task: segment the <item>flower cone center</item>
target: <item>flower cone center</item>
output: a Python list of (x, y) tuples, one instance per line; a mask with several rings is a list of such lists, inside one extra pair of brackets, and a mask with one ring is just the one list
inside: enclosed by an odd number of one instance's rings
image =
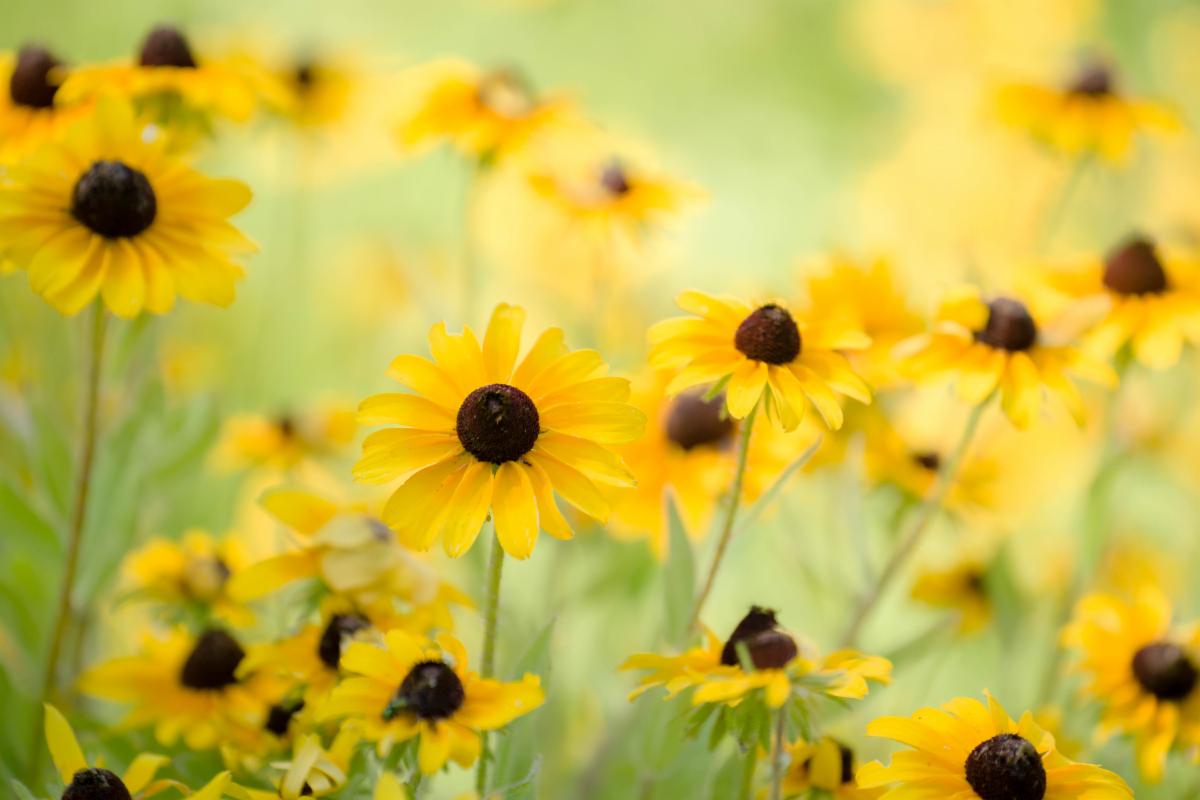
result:
[(14, 104), (41, 109), (52, 107), (58, 87), (49, 82), (49, 73), (61, 64), (47, 49), (35, 46), (26, 46), (20, 50), (10, 81), (10, 96)]
[(740, 665), (739, 644), (747, 649), (751, 662), (756, 669), (782, 668), (798, 655), (798, 648), (792, 637), (779, 628), (774, 611), (755, 606), (737, 625), (722, 649), (721, 664), (728, 666)]
[(769, 364), (778, 365), (790, 363), (800, 354), (802, 345), (801, 335), (795, 321), (787, 310), (773, 303), (758, 308), (742, 321), (735, 334), (735, 347), (748, 358)]
[(101, 160), (95, 162), (78, 180), (73, 189), (70, 210), (73, 217), (97, 234), (111, 239), (136, 236), (150, 227), (157, 215), (157, 200), (155, 192), (144, 173), (117, 160)]
[(181, 683), (188, 688), (198, 690), (219, 690), (238, 682), (236, 671), (245, 656), (245, 652), (236, 639), (227, 632), (219, 629), (210, 629), (200, 635), (193, 649), (184, 664), (181, 675)]
[(667, 438), (686, 452), (702, 446), (719, 447), (727, 443), (734, 433), (735, 425), (733, 420), (724, 414), (724, 395), (719, 395), (711, 399), (705, 399), (702, 395), (690, 393), (678, 396), (671, 404), (665, 424)]
[(1009, 298), (996, 298), (988, 303), (989, 314), (985, 328), (975, 334), (977, 340), (994, 348), (1015, 352), (1029, 350), (1037, 341), (1037, 327), (1030, 313), (1023, 303)]
[(370, 628), (370, 623), (363, 615), (351, 614), (334, 614), (323, 632), (318, 645), (318, 656), (324, 664), (332, 669), (338, 669), (345, 642), (357, 632)]
[(1135, 238), (1108, 255), (1104, 265), (1103, 283), (1109, 289), (1120, 294), (1137, 295), (1163, 293), (1168, 287), (1167, 275), (1151, 241), (1141, 238)]
[(187, 40), (178, 29), (171, 26), (160, 26), (151, 31), (147, 36), (140, 51), (139, 62), (143, 67), (162, 67), (195, 68), (197, 64)]
[(427, 661), (416, 664), (405, 678), (384, 714), (385, 719), (390, 719), (401, 710), (407, 710), (424, 720), (435, 720), (449, 718), (461, 707), (465, 699), (465, 692), (461, 680), (450, 666), (440, 661)]
[(111, 771), (101, 768), (86, 768), (76, 772), (62, 796), (62, 800), (131, 800), (131, 794), (121, 779)]
[(1169, 701), (1179, 701), (1188, 697), (1196, 687), (1200, 677), (1196, 666), (1182, 647), (1171, 642), (1158, 642), (1142, 647), (1134, 656), (1132, 666), (1135, 677), (1144, 689), (1160, 700)]
[(532, 400), (521, 390), (507, 384), (491, 384), (474, 390), (462, 403), (457, 415), (456, 431), (463, 448), (480, 461), (496, 464), (519, 460), (533, 448), (540, 432), (539, 414)]
[(1022, 737), (1014, 734), (1001, 734), (985, 741), (973, 749), (965, 763), (966, 781), (982, 800), (1042, 800), (1045, 795), (1047, 783), (1046, 771), (1041, 758), (1033, 744)]

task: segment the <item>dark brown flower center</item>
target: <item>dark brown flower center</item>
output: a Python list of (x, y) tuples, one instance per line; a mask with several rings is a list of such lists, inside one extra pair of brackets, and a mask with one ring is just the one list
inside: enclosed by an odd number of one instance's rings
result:
[(277, 429), (282, 437), (289, 440), (295, 437), (298, 432), (298, 424), (296, 419), (289, 413), (282, 413), (276, 418), (275, 423)]
[(480, 461), (496, 464), (519, 460), (533, 448), (540, 432), (539, 414), (532, 400), (521, 390), (506, 384), (492, 384), (475, 389), (462, 403), (457, 415), (456, 431), (463, 448)]
[(1097, 62), (1093, 62), (1084, 67), (1069, 86), (1068, 91), (1073, 94), (1093, 98), (1100, 98), (1113, 94), (1115, 87), (1115, 79), (1111, 70), (1104, 64)]
[(131, 794), (121, 779), (111, 771), (101, 768), (86, 768), (76, 772), (61, 796), (61, 800), (131, 800)]
[(1104, 264), (1103, 283), (1109, 289), (1120, 294), (1137, 295), (1161, 293), (1168, 289), (1168, 281), (1164, 268), (1151, 241), (1142, 237), (1134, 237), (1109, 254)]
[(665, 425), (666, 437), (686, 452), (698, 447), (720, 447), (728, 443), (736, 427), (735, 423), (724, 411), (724, 395), (718, 395), (708, 400), (696, 393), (687, 393), (679, 396), (673, 400), (668, 412)]
[(798, 655), (798, 648), (794, 640), (785, 632), (779, 628), (774, 611), (754, 606), (735, 628), (722, 649), (721, 664), (728, 666), (740, 665), (739, 645), (744, 646), (754, 667), (759, 669), (782, 668)]
[(322, 662), (332, 669), (338, 669), (344, 645), (348, 639), (358, 632), (370, 628), (371, 624), (366, 618), (358, 614), (334, 614), (323, 632), (318, 645), (318, 655)]
[(139, 63), (145, 67), (162, 67), (195, 68), (197, 65), (188, 42), (181, 32), (173, 26), (164, 25), (154, 28), (145, 38), (140, 52)]
[(1143, 647), (1134, 656), (1132, 666), (1135, 677), (1146, 691), (1163, 701), (1179, 701), (1189, 697), (1200, 680), (1200, 673), (1184, 648), (1171, 642), (1156, 642)]
[(996, 298), (988, 303), (989, 314), (985, 328), (974, 335), (977, 340), (994, 348), (1015, 352), (1027, 350), (1035, 344), (1037, 339), (1037, 327), (1030, 313), (1023, 303), (1009, 298)]
[(757, 309), (742, 321), (735, 334), (735, 347), (748, 358), (774, 365), (790, 364), (800, 353), (802, 344), (801, 335), (795, 321), (787, 310), (774, 304), (768, 304)]
[(311, 61), (304, 61), (297, 64), (294, 68), (293, 77), (296, 84), (302, 90), (310, 90), (316, 82), (317, 78), (316, 67)]
[(198, 638), (182, 669), (180, 679), (183, 686), (199, 691), (220, 690), (237, 683), (237, 669), (245, 656), (245, 652), (236, 639), (227, 632), (220, 629), (209, 629), (202, 633)]
[(936, 451), (919, 451), (911, 454), (912, 461), (923, 469), (930, 472), (936, 472), (940, 470), (941, 464), (941, 457)]
[(153, 188), (144, 173), (117, 160), (101, 160), (95, 162), (78, 180), (73, 189), (70, 211), (74, 218), (94, 232), (109, 239), (137, 236), (151, 226), (157, 216), (157, 199)]
[(1001, 734), (985, 741), (973, 749), (965, 763), (966, 781), (982, 800), (1042, 800), (1045, 795), (1047, 783), (1046, 771), (1041, 758), (1033, 744), (1019, 735), (1011, 734)]
[(606, 164), (600, 173), (600, 184), (611, 197), (621, 197), (629, 193), (632, 188), (628, 174), (619, 160), (613, 159)]
[(288, 734), (293, 717), (304, 708), (305, 704), (303, 700), (293, 700), (281, 702), (270, 707), (264, 726), (265, 730), (279, 737), (283, 737)]
[(425, 720), (435, 720), (449, 718), (461, 707), (465, 699), (465, 692), (461, 680), (451, 667), (442, 661), (425, 661), (414, 666), (404, 680), (383, 713), (384, 720), (390, 720), (403, 711), (408, 711)]
[(52, 107), (58, 86), (50, 82), (50, 72), (61, 64), (49, 51), (41, 47), (27, 45), (20, 50), (10, 80), (10, 96), (14, 104), (40, 109)]

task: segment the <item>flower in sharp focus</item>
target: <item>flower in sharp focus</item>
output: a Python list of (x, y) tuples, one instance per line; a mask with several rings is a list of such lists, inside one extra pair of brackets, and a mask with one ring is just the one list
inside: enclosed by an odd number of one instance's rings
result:
[(1175, 114), (1164, 105), (1129, 95), (1120, 90), (1115, 72), (1103, 62), (1095, 61), (1084, 65), (1067, 86), (1061, 88), (1035, 84), (1014, 84), (1002, 88), (997, 97), (1000, 115), (1008, 124), (1027, 133), (1056, 151), (1069, 156), (1098, 155), (1110, 162), (1125, 162), (1137, 135), (1148, 132), (1165, 132), (1177, 129), (1180, 124)]
[(307, 459), (331, 456), (354, 439), (356, 428), (356, 416), (352, 407), (332, 405), (301, 413), (282, 413), (272, 417), (248, 414), (233, 416), (224, 423), (221, 436), (215, 447), (214, 460), (220, 467), (230, 469), (247, 469), (258, 468), (288, 470)]
[(883, 795), (883, 790), (859, 788), (855, 779), (855, 753), (849, 746), (827, 735), (814, 742), (799, 741), (787, 747), (788, 767), (783, 779), (782, 789), (784, 797), (808, 796), (808, 792), (817, 791), (825, 793), (834, 800), (876, 800)]
[(0, 164), (16, 161), (44, 142), (57, 137), (63, 130), (89, 111), (87, 105), (64, 106), (54, 101), (66, 69), (56, 55), (40, 45), (29, 44), (14, 52), (0, 53)]
[(1062, 293), (1081, 307), (1098, 302), (1104, 311), (1085, 333), (1084, 343), (1095, 348), (1100, 355), (1111, 357), (1126, 346), (1137, 361), (1154, 369), (1165, 369), (1177, 363), (1185, 344), (1200, 344), (1200, 259), (1193, 255), (1165, 251), (1149, 238), (1139, 235), (1130, 237), (1109, 252), (1101, 263), (1090, 262), (1082, 268), (1051, 274), (1047, 279), (1050, 288)]
[(157, 537), (127, 556), (123, 566), (133, 598), (152, 602), (163, 607), (171, 615), (197, 606), (202, 613), (235, 627), (246, 627), (254, 623), (254, 613), (232, 598), (228, 590), (228, 579), (247, 565), (247, 558), (239, 540), (232, 535), (219, 540), (204, 531), (189, 530), (179, 542)]
[(365, 399), (360, 408), (360, 423), (396, 426), (368, 435), (353, 473), (363, 483), (402, 482), (385, 505), (382, 516), (407, 545), (425, 551), (440, 537), (449, 556), (460, 557), (471, 547), (490, 512), (500, 543), (509, 555), (523, 559), (531, 555), (540, 529), (561, 540), (574, 534), (556, 505), (555, 494), (589, 517), (607, 520), (610, 506), (599, 486), (632, 486), (633, 477), (609, 446), (634, 440), (644, 429), (645, 416), (628, 403), (629, 380), (606, 376), (607, 366), (594, 350), (568, 351), (559, 328), (543, 331), (523, 359), (518, 360), (524, 310), (501, 303), (493, 314), (481, 346), (469, 326), (461, 334), (449, 334), (440, 322), (428, 334), (434, 360), (404, 354), (393, 360), (389, 374), (416, 394), (381, 394)]
[(213, 626), (194, 636), (177, 627), (161, 638), (147, 634), (137, 655), (113, 659), (88, 669), (80, 680), (80, 689), (85, 694), (132, 706), (124, 719), (129, 727), (152, 726), (157, 740), (166, 747), (181, 741), (192, 750), (208, 750), (220, 744), (228, 731), (244, 725), (255, 730), (263, 725), (269, 706), (283, 691), (278, 677), (269, 670), (245, 671), (241, 667), (248, 653), (230, 632)]
[(673, 318), (657, 323), (650, 330), (650, 365), (657, 369), (678, 370), (667, 389), (670, 395), (695, 386), (715, 385), (725, 392), (727, 409), (734, 419), (743, 419), (762, 402), (764, 413), (787, 432), (800, 426), (810, 405), (816, 408), (829, 428), (840, 428), (844, 417), (839, 395), (845, 395), (865, 404), (871, 402), (868, 387), (851, 368), (842, 351), (865, 348), (871, 342), (863, 332), (845, 326), (844, 321), (796, 317), (780, 304), (770, 303), (754, 307), (734, 298), (720, 298), (689, 290), (678, 297), (679, 307), (695, 316)]
[(526, 674), (520, 681), (506, 682), (481, 678), (467, 667), (467, 653), (458, 640), (441, 634), (434, 643), (398, 629), (387, 633), (385, 648), (363, 643), (352, 643), (343, 655), (342, 666), (350, 675), (335, 689), (322, 715), (328, 719), (341, 718), (359, 726), (364, 738), (376, 742), (379, 753), (389, 752), (392, 746), (419, 737), (417, 761), (421, 773), (428, 775), (438, 772), (451, 759), (463, 767), (472, 765), (480, 755), (481, 732), (497, 730), (541, 705), (544, 698), (537, 675)]
[(1139, 770), (1149, 782), (1161, 780), (1168, 752), (1175, 746), (1200, 752), (1200, 626), (1180, 631), (1172, 630), (1170, 603), (1159, 589), (1145, 585), (1129, 601), (1112, 595), (1096, 594), (1085, 597), (1078, 603), (1072, 620), (1063, 633), (1063, 641), (1080, 656), (1075, 670), (1085, 675), (1084, 695), (1101, 703), (1100, 733), (1105, 736), (1119, 732), (1133, 737)]
[(98, 103), (93, 114), (65, 132), (61, 141), (51, 141), (9, 170), (9, 179), (0, 190), (0, 234), (14, 263), (28, 271), (31, 288), (63, 314), (75, 314), (99, 294), (110, 311), (123, 317), (171, 311), (177, 297), (227, 307), (234, 299), (234, 285), (243, 274), (234, 257), (255, 251), (255, 246), (227, 220), (250, 202), (250, 191), (242, 182), (206, 178), (166, 152), (160, 142), (147, 141), (129, 105), (110, 98)]
[(1117, 378), (1109, 366), (1092, 360), (1074, 346), (1054, 341), (1054, 331), (1043, 330), (1023, 302), (1007, 297), (996, 297), (986, 301), (976, 289), (964, 288), (951, 293), (941, 303), (931, 330), (896, 346), (905, 374), (922, 381), (953, 380), (961, 400), (976, 406), (998, 392), (1003, 411), (1018, 428), (1028, 428), (1041, 409), (1046, 388), (1060, 398), (1074, 418), (1082, 423), (1084, 401), (1071, 376), (1077, 376), (1111, 386)]
[(1072, 762), (1056, 750), (1054, 738), (1037, 725), (1029, 711), (1015, 722), (989, 693), (987, 706), (974, 698), (956, 698), (939, 708), (923, 708), (910, 717), (881, 717), (868, 724), (868, 735), (891, 739), (914, 749), (895, 753), (889, 766), (875, 761), (857, 770), (858, 785), (865, 788), (890, 787), (883, 796), (892, 800), (922, 800), (933, 797), (966, 800), (1132, 800), (1132, 792), (1119, 776), (1098, 766)]

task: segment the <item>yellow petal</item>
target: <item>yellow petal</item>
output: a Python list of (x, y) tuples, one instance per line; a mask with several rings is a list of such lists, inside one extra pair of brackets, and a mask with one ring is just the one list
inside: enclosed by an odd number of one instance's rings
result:
[(338, 507), (335, 503), (308, 492), (292, 489), (274, 489), (265, 493), (259, 501), (268, 513), (288, 527), (303, 534), (312, 534), (329, 522), (338, 513)]
[(135, 796), (153, 780), (155, 773), (170, 761), (166, 756), (144, 753), (136, 756), (126, 771), (122, 779), (130, 793)]
[(79, 770), (86, 769), (88, 765), (74, 734), (65, 717), (53, 706), (46, 704), (44, 708), (44, 724), (47, 743), (54, 763), (63, 782), (68, 785)]
[(443, 544), (446, 554), (455, 559), (467, 552), (477, 537), (493, 501), (493, 466), (489, 463), (476, 461), (468, 466), (461, 480), (449, 501), (449, 510), (442, 530)]
[(507, 383), (511, 378), (519, 351), (521, 330), (525, 320), (525, 312), (521, 307), (500, 303), (494, 310), (484, 337), (483, 352), (484, 369), (487, 381), (493, 383)]
[(373, 800), (407, 800), (407, 793), (393, 773), (384, 770), (379, 777), (373, 795)]
[(421, 731), (418, 758), (419, 770), (426, 775), (431, 775), (439, 771), (445, 764), (449, 757), (451, 742), (450, 733), (448, 724), (430, 723)]
[(526, 469), (514, 462), (506, 462), (500, 466), (496, 474), (494, 494), (492, 501), (496, 533), (505, 552), (521, 561), (530, 556), (536, 542), (538, 531), (538, 510), (533, 488), (527, 475)]

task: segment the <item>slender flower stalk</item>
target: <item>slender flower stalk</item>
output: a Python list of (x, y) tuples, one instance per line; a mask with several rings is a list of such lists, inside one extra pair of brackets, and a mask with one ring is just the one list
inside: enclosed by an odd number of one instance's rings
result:
[(965, 425), (959, 441), (951, 455), (941, 466), (936, 482), (931, 492), (918, 507), (910, 529), (897, 545), (875, 582), (861, 599), (849, 624), (840, 641), (842, 647), (851, 647), (855, 645), (867, 620), (878, 604), (886, 590), (918, 548), (943, 502), (967, 450), (976, 432), (983, 414), (990, 403), (990, 397), (975, 406)]
[[(486, 595), (484, 612), (485, 622), (485, 629), (481, 661), (481, 677), (486, 679), (494, 677), (500, 589), (505, 555), (498, 536), (493, 535), (488, 565)], [(483, 796), (487, 788), (489, 758), (488, 737), (485, 732), (482, 736), (482, 749), (477, 768), (476, 781), (477, 792)]]
[[(87, 348), (87, 372), (84, 402), (83, 434), (77, 471), (75, 497), (66, 544), (65, 561), (48, 653), (43, 669), (40, 704), (51, 699), (57, 687), (58, 666), (72, 616), (72, 597), (74, 590), (92, 480), (98, 426), (99, 392), (103, 363), (107, 314), (102, 301), (98, 300), (93, 303)], [(42, 731), (35, 724), (33, 741), (31, 774), (35, 775), (40, 771)]]
[(784, 764), (785, 740), (787, 713), (787, 706), (786, 704), (778, 710), (772, 753), (772, 779), (770, 800), (783, 800), (782, 788), (784, 773)]
[(742, 428), (737, 459), (737, 465), (731, 489), (728, 508), (726, 513), (716, 551), (702, 589), (695, 602), (691, 617), (691, 628), (697, 627), (705, 604), (714, 586), (717, 574), (720, 568), (733, 533), (740, 502), (746, 469), (751, 434), (757, 412), (757, 405), (745, 419)]
[(758, 757), (758, 748), (757, 744), (751, 744), (746, 749), (744, 768), (742, 779), (742, 783), (740, 791), (739, 800), (751, 800), (754, 796), (754, 779), (756, 774)]

